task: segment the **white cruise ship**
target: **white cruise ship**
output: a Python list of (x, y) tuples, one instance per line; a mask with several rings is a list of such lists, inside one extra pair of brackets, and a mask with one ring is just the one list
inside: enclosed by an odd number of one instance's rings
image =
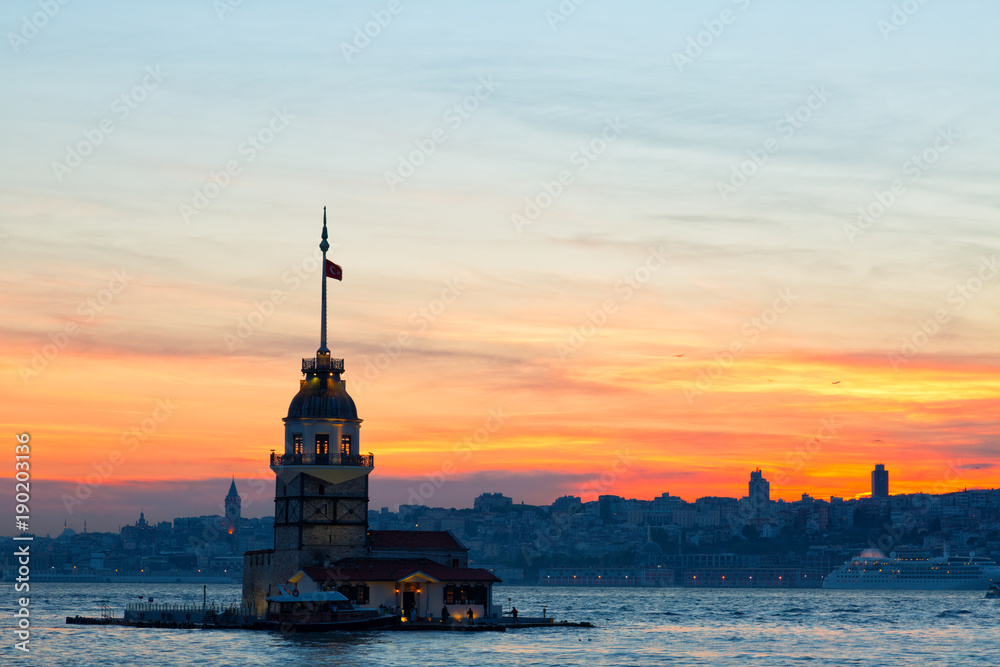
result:
[(824, 578), (823, 587), (833, 589), (939, 590), (987, 590), (992, 582), (1000, 582), (1000, 566), (989, 558), (977, 557), (973, 554), (967, 557), (948, 556), (926, 559), (887, 557), (877, 549), (867, 549)]

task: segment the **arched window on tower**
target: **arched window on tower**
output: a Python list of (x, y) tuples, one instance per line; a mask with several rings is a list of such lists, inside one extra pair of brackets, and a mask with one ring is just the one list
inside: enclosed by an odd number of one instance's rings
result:
[(293, 455), (301, 455), (303, 452), (303, 434), (293, 434)]
[(343, 434), (341, 440), (341, 454), (343, 457), (350, 456), (350, 453), (352, 441), (352, 436), (349, 434)]
[(319, 456), (326, 456), (329, 452), (329, 434), (316, 434), (316, 454)]

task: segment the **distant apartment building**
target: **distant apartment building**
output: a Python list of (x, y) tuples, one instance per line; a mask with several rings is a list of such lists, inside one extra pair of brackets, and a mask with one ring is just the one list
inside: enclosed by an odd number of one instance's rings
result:
[(508, 506), (512, 506), (512, 498), (504, 496), (503, 493), (483, 493), (474, 500), (474, 508), (476, 511), (487, 512), (492, 511), (500, 507)]
[(563, 496), (558, 498), (552, 503), (551, 508), (553, 512), (568, 513), (575, 513), (582, 510), (582, 498), (574, 496)]
[(876, 464), (875, 469), (871, 473), (871, 498), (889, 498), (889, 473), (885, 468), (884, 464)]
[(769, 495), (769, 482), (762, 476), (762, 472), (759, 468), (751, 472), (748, 491), (748, 496), (752, 506), (757, 507), (766, 506), (770, 500)]

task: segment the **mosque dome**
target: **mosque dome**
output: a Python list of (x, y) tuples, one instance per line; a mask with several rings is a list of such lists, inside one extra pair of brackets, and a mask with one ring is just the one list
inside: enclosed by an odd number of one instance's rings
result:
[(638, 551), (637, 557), (642, 565), (654, 565), (662, 563), (665, 557), (665, 553), (661, 546), (655, 542), (649, 541), (642, 546)]

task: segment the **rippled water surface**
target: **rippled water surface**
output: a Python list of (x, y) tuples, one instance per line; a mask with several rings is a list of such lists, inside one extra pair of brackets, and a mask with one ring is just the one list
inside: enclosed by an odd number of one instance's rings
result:
[[(904, 592), (648, 589), (495, 588), (495, 600), (505, 602), (509, 596), (523, 615), (539, 615), (543, 604), (558, 619), (593, 622), (595, 629), (536, 629), (502, 633), (373, 632), (353, 634), (335, 633), (289, 636), (268, 632), (177, 630), (65, 625), (66, 615), (100, 616), (101, 604), (112, 605), (119, 617), (126, 602), (138, 601), (138, 595), (153, 595), (157, 602), (201, 602), (201, 585), (73, 584), (32, 584), (31, 601), (33, 628), (30, 656), (14, 650), (11, 614), (16, 599), (11, 584), (3, 584), (3, 644), (0, 648), (0, 664), (49, 665), (251, 665), (376, 665), (385, 667), (423, 665), (487, 666), (508, 665), (863, 665), (867, 666), (1000, 665), (1000, 600), (985, 600), (982, 592)], [(239, 598), (240, 586), (209, 585), (208, 599), (226, 603)]]

